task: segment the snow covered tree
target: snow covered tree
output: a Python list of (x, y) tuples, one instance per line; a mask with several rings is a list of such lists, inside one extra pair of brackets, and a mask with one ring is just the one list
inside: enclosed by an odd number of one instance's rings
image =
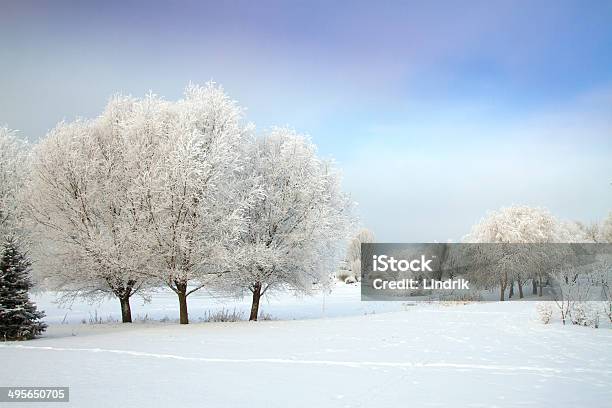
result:
[(361, 278), (361, 243), (370, 243), (374, 242), (375, 238), (373, 233), (369, 230), (364, 228), (359, 231), (354, 238), (350, 241), (347, 252), (347, 265), (355, 279), (359, 281)]
[(234, 251), (230, 288), (235, 288), (252, 295), (251, 320), (257, 320), (261, 296), (269, 291), (285, 288), (301, 293), (310, 293), (314, 288), (326, 286), (343, 256), (352, 223), (350, 199), (340, 189), (340, 176), (330, 161), (317, 158), (315, 146), (306, 138), (289, 129), (279, 128), (258, 138), (255, 142), (246, 173), (256, 176), (250, 180), (263, 188), (263, 198), (247, 208), (246, 220), (240, 240)]
[(598, 242), (601, 242), (612, 243), (612, 212), (610, 212), (604, 221), (603, 221), (599, 230), (599, 238), (600, 238)]
[(57, 260), (47, 278), (60, 283), (60, 287), (84, 296), (111, 293), (120, 299), (124, 321), (130, 321), (129, 297), (153, 283), (165, 283), (179, 296), (180, 323), (188, 323), (187, 296), (203, 286), (207, 275), (219, 273), (225, 240), (235, 236), (235, 229), (241, 219), (241, 200), (235, 200), (233, 182), (239, 181), (242, 153), (251, 134), (251, 126), (242, 124), (242, 111), (216, 84), (210, 83), (203, 87), (193, 85), (188, 87), (182, 100), (170, 102), (151, 94), (141, 99), (119, 96), (112, 98), (102, 116), (94, 120), (58, 125), (38, 146), (33, 168), (29, 209), (49, 254), (43, 257), (48, 263)]
[(27, 171), (29, 153), (28, 144), (16, 137), (16, 132), (5, 127), (0, 127), (0, 240), (18, 232), (21, 228), (22, 215), (22, 208), (18, 203), (19, 194), (24, 185), (25, 178)]
[[(545, 209), (522, 206), (510, 206), (490, 213), (472, 228), (471, 232), (464, 238), (464, 242), (481, 243), (544, 243), (567, 242), (570, 238), (568, 231), (560, 222)], [(542, 281), (546, 274), (542, 266), (531, 263), (535, 270), (534, 276), (524, 276), (524, 271), (515, 270), (511, 275), (507, 274), (507, 265), (518, 264), (516, 257), (528, 257), (530, 262), (543, 258), (543, 254), (526, 253), (510, 246), (499, 246), (499, 248), (487, 248), (483, 246), (482, 255), (489, 258), (482, 261), (499, 267), (487, 268), (493, 276), (487, 277), (498, 283), (500, 290), (500, 300), (504, 300), (504, 292), (508, 286), (518, 282), (519, 296), (523, 298), (523, 283), (526, 278), (531, 278), (533, 283), (533, 292), (536, 293), (538, 281), (541, 296)]]
[(46, 324), (40, 321), (44, 316), (44, 312), (37, 311), (36, 306), (30, 301), (28, 292), (32, 285), (29, 274), (30, 274), (31, 261), (20, 251), (15, 238), (8, 238), (0, 247), (0, 340), (24, 340), (31, 339), (46, 330)]
[(245, 159), (244, 153), (252, 138), (252, 126), (243, 122), (243, 110), (225, 94), (222, 88), (211, 82), (204, 87), (192, 85), (186, 89), (184, 99), (171, 103), (155, 99), (155, 103), (164, 105), (162, 109), (138, 108), (126, 124), (125, 132), (135, 135), (143, 134), (158, 141), (150, 160), (151, 166), (144, 177), (140, 177), (135, 181), (150, 222), (148, 238), (145, 245), (155, 257), (155, 264), (147, 269), (149, 275), (168, 286), (179, 298), (180, 324), (188, 324), (187, 297), (224, 272), (225, 259), (231, 255), (226, 249), (230, 241), (236, 239), (243, 217), (243, 211), (257, 195), (257, 185), (249, 184), (252, 190), (245, 190), (242, 173)]
[(130, 98), (114, 97), (109, 103), (103, 114), (95, 120), (78, 120), (72, 123), (60, 123), (35, 147), (28, 192), (27, 209), (36, 241), (37, 264), (42, 266), (46, 283), (70, 296), (99, 297), (111, 295), (117, 297), (120, 302), (123, 322), (131, 322), (130, 297), (144, 289), (148, 283), (142, 274), (150, 264), (150, 254), (145, 244), (150, 220), (139, 191), (135, 189), (135, 180), (149, 175), (143, 171), (144, 151), (148, 144), (149, 136), (145, 134), (133, 139), (122, 130), (125, 119), (136, 107), (136, 102)]
[(581, 242), (598, 243), (612, 243), (612, 211), (601, 223), (595, 222), (589, 223), (585, 223), (578, 221), (568, 224), (567, 229), (572, 235), (575, 241)]
[(585, 224), (581, 222), (574, 222), (567, 226), (568, 230), (572, 232), (578, 241), (585, 242), (601, 242), (602, 238), (602, 231), (601, 226), (597, 223)]

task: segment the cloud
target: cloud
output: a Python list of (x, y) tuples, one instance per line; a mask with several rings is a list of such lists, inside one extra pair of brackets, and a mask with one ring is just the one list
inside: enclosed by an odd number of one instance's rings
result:
[(601, 218), (612, 209), (612, 156), (611, 89), (603, 88), (577, 97), (570, 103), (506, 120), (491, 121), (487, 120), (459, 123), (452, 120), (452, 113), (448, 114), (451, 125), (447, 124), (445, 112), (439, 112), (439, 123), (426, 126), (399, 126), (372, 129), (379, 136), (356, 148), (343, 163), (346, 188), (359, 203), (363, 222), (383, 241), (435, 241), (458, 240), (488, 211), (505, 205), (520, 204), (546, 207), (562, 218), (589, 221)]

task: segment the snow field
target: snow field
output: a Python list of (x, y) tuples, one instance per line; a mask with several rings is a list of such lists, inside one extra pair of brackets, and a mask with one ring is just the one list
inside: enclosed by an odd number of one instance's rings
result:
[[(322, 303), (322, 297), (296, 299), (291, 296), (280, 296), (264, 305), (264, 311), (283, 319), (294, 317), (302, 319), (222, 323), (198, 323), (182, 326), (172, 322), (149, 322), (131, 324), (82, 324), (72, 322), (87, 312), (88, 304), (74, 305), (69, 324), (60, 324), (61, 309), (49, 310), (52, 324), (44, 337), (28, 342), (0, 344), (0, 360), (7, 369), (0, 371), (0, 384), (18, 386), (39, 385), (71, 386), (71, 402), (65, 406), (180, 407), (393, 407), (397, 406), (510, 407), (541, 406), (568, 407), (608, 407), (612, 397), (612, 331), (608, 328), (595, 329), (538, 322), (534, 302), (483, 303), (451, 306), (428, 304), (406, 306), (400, 303), (359, 302), (359, 286), (341, 286)], [(167, 313), (165, 301), (156, 298), (137, 312), (157, 315)], [(210, 307), (212, 302), (203, 296), (191, 298), (192, 317)], [(112, 303), (99, 306), (102, 314), (116, 306)], [(216, 307), (242, 307), (240, 302)], [(47, 301), (43, 296), (38, 298), (39, 305)]]

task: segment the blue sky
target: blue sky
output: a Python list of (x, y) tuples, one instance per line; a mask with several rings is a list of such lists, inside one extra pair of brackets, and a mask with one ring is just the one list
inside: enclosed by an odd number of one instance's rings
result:
[(361, 219), (383, 241), (442, 241), (461, 238), (486, 211), (514, 203), (546, 207), (561, 218), (594, 221), (605, 216), (612, 206), (612, 1), (363, 2), (268, 1), (184, 2), (18, 2), (0, 4), (0, 122), (21, 130), (23, 136), (35, 141), (59, 120), (98, 115), (111, 93), (120, 92), (142, 95), (151, 90), (172, 100), (179, 97), (186, 83), (216, 80), (247, 109), (247, 117), (260, 128), (286, 124), (310, 135), (324, 156), (334, 156), (345, 173), (345, 187), (359, 203)]

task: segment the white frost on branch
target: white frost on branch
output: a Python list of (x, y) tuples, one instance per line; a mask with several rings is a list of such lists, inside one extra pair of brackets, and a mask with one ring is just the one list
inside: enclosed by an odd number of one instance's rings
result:
[(16, 234), (21, 235), (23, 216), (19, 202), (20, 195), (24, 186), (29, 160), (29, 147), (27, 143), (18, 138), (15, 131), (7, 128), (0, 126), (0, 239), (10, 234)]
[(351, 201), (341, 190), (340, 175), (332, 162), (317, 157), (316, 148), (309, 139), (288, 128), (277, 128), (257, 139), (249, 156), (248, 171), (252, 182), (262, 189), (263, 197), (250, 207), (246, 217), (246, 227), (234, 252), (230, 289), (251, 292), (255, 300), (268, 291), (288, 288), (300, 293), (309, 293), (316, 287), (325, 287), (330, 281), (330, 277), (337, 269), (346, 249), (346, 242), (352, 226)]

